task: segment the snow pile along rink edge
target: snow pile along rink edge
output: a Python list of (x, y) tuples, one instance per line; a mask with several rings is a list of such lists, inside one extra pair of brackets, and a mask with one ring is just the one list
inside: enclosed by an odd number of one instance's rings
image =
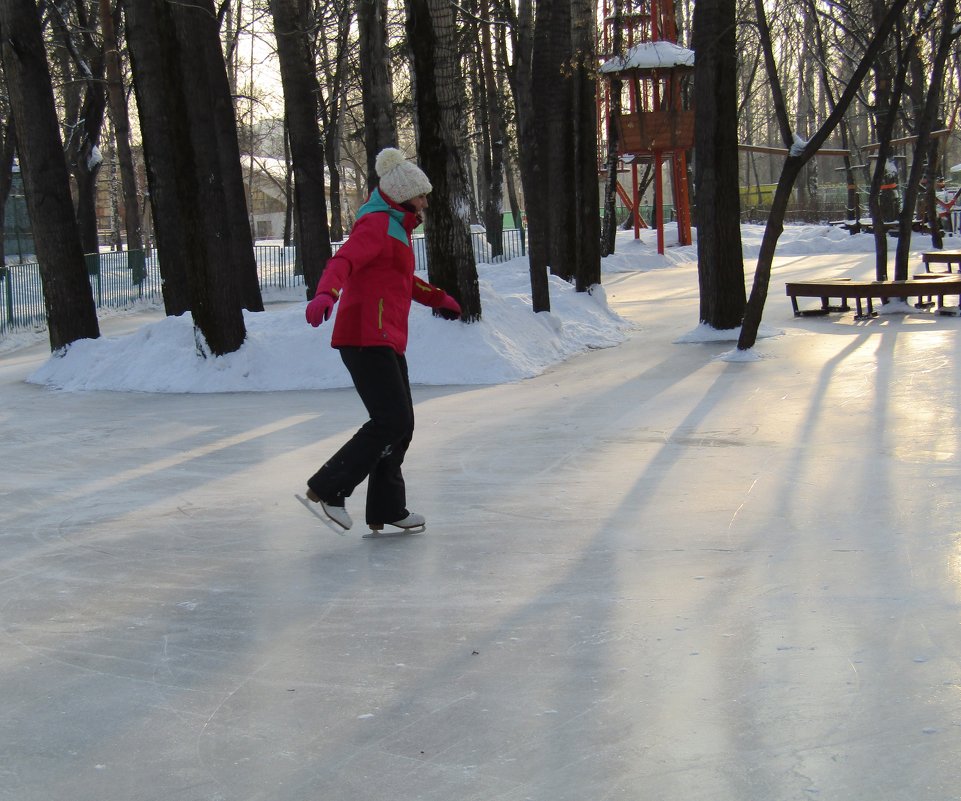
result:
[[(352, 385), (338, 353), (329, 346), (333, 319), (315, 330), (304, 321), (304, 302), (256, 313), (245, 312), (247, 339), (238, 351), (221, 357), (203, 356), (197, 349), (191, 315), (166, 318), (122, 337), (77, 341), (62, 353), (54, 354), (26, 380), (66, 391), (101, 390), (165, 393), (208, 393), (338, 388)], [(437, 385), (502, 383), (536, 376), (551, 366), (587, 349), (611, 347), (623, 342), (632, 325), (609, 309), (603, 287), (597, 285), (591, 294), (576, 292), (571, 284), (550, 276), (551, 312), (533, 314), (527, 259), (516, 259), (506, 263), (478, 266), (483, 320), (469, 325), (433, 317), (430, 309), (413, 303), (407, 356), (412, 383)]]

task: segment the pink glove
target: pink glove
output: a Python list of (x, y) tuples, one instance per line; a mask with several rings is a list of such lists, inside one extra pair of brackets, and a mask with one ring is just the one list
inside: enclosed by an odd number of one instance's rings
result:
[(329, 294), (325, 292), (316, 295), (307, 305), (305, 312), (305, 316), (308, 323), (315, 328), (330, 318), (334, 303), (334, 298)]
[(456, 300), (448, 294), (445, 294), (443, 301), (435, 308), (445, 320), (454, 320), (460, 318), (462, 311), (460, 306)]

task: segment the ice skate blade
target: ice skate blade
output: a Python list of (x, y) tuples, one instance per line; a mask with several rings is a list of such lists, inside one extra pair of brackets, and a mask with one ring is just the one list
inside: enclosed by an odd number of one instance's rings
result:
[(347, 536), (346, 530), (339, 524), (331, 518), (327, 517), (319, 507), (295, 492), (294, 496), (311, 514), (341, 536)]
[(368, 533), (363, 535), (362, 538), (368, 539), (391, 538), (423, 533), (426, 528), (425, 524), (408, 528), (393, 528), (387, 529), (383, 527), (379, 528), (372, 528)]

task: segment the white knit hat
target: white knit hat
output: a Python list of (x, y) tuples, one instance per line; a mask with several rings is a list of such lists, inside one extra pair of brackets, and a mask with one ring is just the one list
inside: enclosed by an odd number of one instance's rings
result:
[(377, 155), (375, 162), (375, 169), (380, 178), (379, 187), (391, 199), (397, 203), (403, 203), (415, 197), (429, 193), (433, 189), (425, 173), (413, 163), (408, 161), (400, 150), (393, 148), (386, 148)]

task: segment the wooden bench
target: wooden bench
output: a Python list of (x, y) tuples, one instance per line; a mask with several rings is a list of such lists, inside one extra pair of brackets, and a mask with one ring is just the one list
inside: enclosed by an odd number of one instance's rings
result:
[(961, 250), (936, 250), (922, 253), (922, 260), (926, 272), (932, 272), (931, 265), (936, 264), (946, 264), (948, 273), (953, 272), (953, 266), (958, 264), (958, 271), (961, 272)]
[[(879, 299), (918, 297), (920, 306), (923, 297), (937, 297), (938, 312), (944, 311), (944, 295), (961, 295), (961, 274), (944, 274), (925, 276), (903, 281), (856, 281), (848, 279), (834, 279), (814, 281), (790, 282), (786, 284), (786, 293), (791, 299), (795, 316), (849, 311), (848, 300), (855, 299), (857, 311), (854, 319), (865, 319), (876, 316), (872, 300)], [(797, 301), (797, 297), (810, 297), (821, 298), (821, 308), (812, 310), (800, 310)], [(829, 303), (833, 297), (842, 302), (834, 307)], [(866, 313), (861, 301), (866, 300)]]
[[(870, 219), (864, 220), (841, 220), (827, 221), (829, 225), (858, 233), (873, 234), (874, 226)], [(900, 223), (896, 221), (882, 222), (882, 230), (891, 237), (898, 237), (900, 230)], [(932, 227), (922, 219), (915, 219), (912, 223), (912, 231), (917, 233), (932, 234)]]

